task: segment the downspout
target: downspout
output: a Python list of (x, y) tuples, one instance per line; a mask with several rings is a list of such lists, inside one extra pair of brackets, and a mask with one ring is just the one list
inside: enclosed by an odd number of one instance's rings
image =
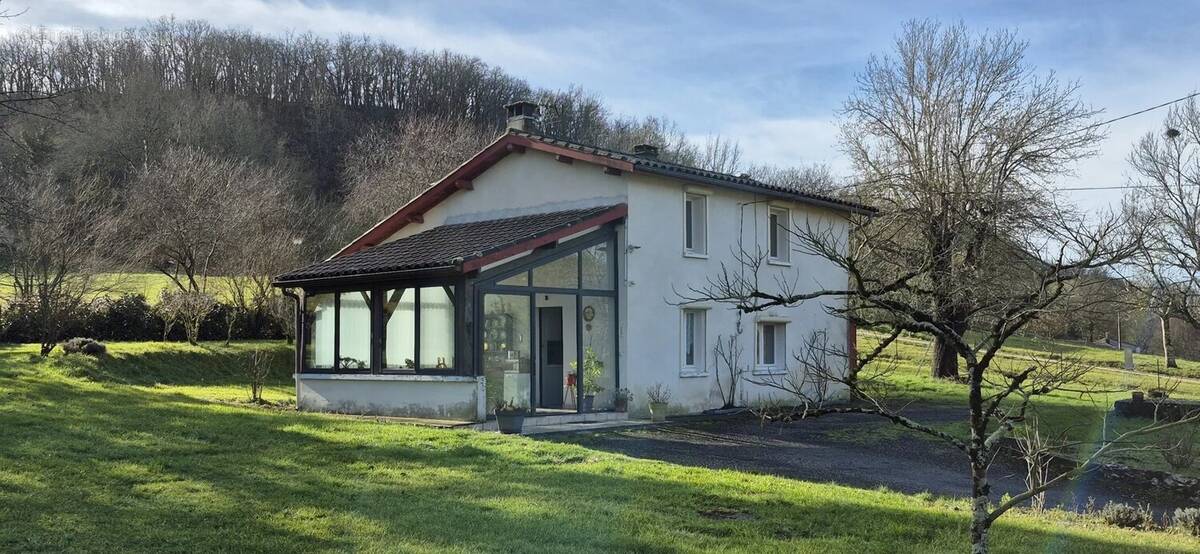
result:
[(283, 295), (293, 299), (295, 306), (295, 322), (294, 341), (295, 345), (294, 366), (294, 378), (295, 393), (297, 410), (299, 409), (300, 383), (300, 377), (302, 366), (302, 354), (303, 344), (302, 339), (303, 327), (301, 297), (291, 288), (283, 288), (281, 291)]

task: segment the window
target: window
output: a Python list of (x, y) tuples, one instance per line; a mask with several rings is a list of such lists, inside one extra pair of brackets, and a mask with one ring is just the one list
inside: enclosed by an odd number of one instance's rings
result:
[(505, 279), (498, 281), (496, 285), (509, 286), (517, 286), (524, 287), (529, 285), (528, 271), (526, 271), (511, 276)]
[(786, 322), (762, 322), (758, 324), (756, 362), (757, 369), (770, 371), (786, 367), (785, 358), (786, 349), (785, 344), (785, 336)]
[(371, 293), (367, 291), (344, 292), (339, 295), (338, 318), (338, 369), (348, 371), (365, 371), (371, 369)]
[(706, 202), (707, 198), (702, 194), (685, 193), (684, 210), (684, 252), (688, 255), (702, 256), (707, 254), (707, 232), (706, 219), (707, 213)]
[(334, 368), (336, 323), (336, 309), (335, 298), (333, 294), (316, 294), (305, 297), (305, 316), (307, 336), (305, 337), (304, 360), (305, 368), (328, 369)]
[(416, 369), (415, 335), (413, 331), (416, 325), (416, 289), (408, 288), (385, 291), (382, 315), (384, 325), (383, 368), (389, 370)]
[(581, 272), (583, 280), (582, 288), (588, 289), (609, 290), (613, 289), (613, 281), (611, 267), (609, 261), (609, 243), (605, 242), (588, 248), (581, 251)]
[(551, 261), (533, 268), (532, 273), (533, 286), (538, 287), (569, 288), (578, 288), (579, 282), (579, 276), (578, 255), (574, 253)]
[(385, 292), (382, 309), (384, 335), (382, 368), (389, 370), (406, 370), (425, 369), (442, 370), (454, 368), (455, 333), (454, 324), (454, 300), (452, 288), (443, 286), (389, 290)]
[(370, 370), (372, 361), (371, 340), (371, 291), (348, 291), (350, 292), (313, 294), (305, 297), (305, 368), (356, 372)]
[(788, 263), (790, 256), (790, 218), (788, 209), (778, 208), (771, 208), (768, 215), (769, 227), (768, 231), (769, 257), (770, 261)]
[(449, 287), (426, 287), (420, 289), (419, 299), (420, 307), (419, 317), (420, 339), (420, 349), (419, 366), (423, 369), (446, 369), (454, 367), (454, 346), (455, 342), (454, 313), (454, 303)]
[(305, 344), (304, 369), (327, 370), (346, 372), (449, 370), (455, 368), (455, 289), (451, 286), (436, 285), (428, 287), (347, 291), (309, 295), (305, 300)]
[(705, 310), (695, 309), (683, 309), (682, 313), (681, 346), (682, 374), (703, 374), (707, 372), (706, 363), (706, 347), (705, 342), (706, 314)]

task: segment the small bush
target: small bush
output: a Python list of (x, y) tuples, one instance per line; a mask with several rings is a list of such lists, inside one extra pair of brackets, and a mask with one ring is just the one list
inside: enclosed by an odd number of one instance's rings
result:
[(1200, 508), (1183, 508), (1176, 509), (1171, 519), (1171, 526), (1194, 536), (1200, 537)]
[(1132, 506), (1122, 503), (1110, 502), (1101, 509), (1099, 514), (1105, 523), (1118, 527), (1134, 529), (1146, 529), (1153, 526), (1153, 515), (1148, 507)]
[(106, 346), (102, 343), (89, 338), (77, 337), (64, 342), (62, 346), (63, 351), (68, 354), (79, 353), (92, 356), (100, 356), (106, 353)]

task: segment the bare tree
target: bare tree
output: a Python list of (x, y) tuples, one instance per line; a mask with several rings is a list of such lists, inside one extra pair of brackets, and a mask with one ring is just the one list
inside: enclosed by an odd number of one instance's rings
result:
[[(287, 211), (287, 174), (276, 168), (258, 166), (248, 162), (219, 159), (192, 148), (172, 148), (165, 153), (162, 159), (145, 167), (130, 186), (127, 193), (128, 202), (123, 217), (125, 233), (134, 241), (130, 249), (133, 259), (167, 276), (180, 291), (211, 293), (210, 278), (220, 273), (235, 245), (245, 240), (271, 240), (271, 236), (258, 236), (249, 234), (263, 225), (280, 221), (273, 214)], [(282, 229), (281, 233), (288, 234), (291, 229)]]
[(262, 395), (262, 391), (271, 372), (271, 357), (269, 352), (262, 349), (256, 348), (249, 353), (245, 360), (244, 370), (250, 390), (252, 403), (259, 404), (265, 403)]
[[(991, 525), (1012, 507), (1084, 471), (1087, 463), (1134, 437), (1180, 424), (1155, 422), (1101, 444), (1078, 465), (1013, 498), (994, 503), (988, 473), (1002, 443), (1022, 424), (1035, 400), (1059, 390), (1080, 388), (1087, 367), (1069, 362), (1035, 363), (1014, 372), (995, 365), (996, 357), (1008, 340), (1042, 315), (1057, 309), (1069, 288), (1081, 293), (1106, 281), (1101, 272), (1129, 261), (1141, 244), (1140, 225), (1118, 213), (1083, 215), (1061, 204), (1049, 188), (1046, 178), (1066, 171), (1068, 163), (1086, 154), (1099, 136), (1087, 122), (1093, 113), (1074, 100), (1074, 87), (1032, 76), (1022, 63), (1024, 45), (1005, 33), (972, 37), (961, 26), (944, 29), (931, 23), (912, 23), (898, 41), (899, 59), (873, 59), (860, 82), (862, 90), (847, 103), (846, 147), (869, 181), (864, 187), (883, 210), (879, 216), (808, 220), (795, 226), (791, 243), (800, 255), (811, 256), (844, 271), (849, 281), (801, 289), (800, 279), (766, 278), (764, 260), (754, 252), (735, 251), (736, 261), (682, 293), (680, 303), (708, 301), (729, 304), (747, 313), (823, 299), (845, 299), (824, 305), (830, 314), (932, 337), (942, 350), (935, 375), (942, 376), (949, 359), (963, 359), (968, 433), (961, 437), (911, 419), (879, 399), (869, 374), (850, 379), (845, 358), (810, 352), (824, 349), (816, 339), (795, 356), (802, 367), (774, 384), (799, 399), (801, 418), (834, 413), (871, 414), (946, 442), (963, 453), (971, 480), (972, 519), (970, 533), (972, 552), (986, 552)], [(846, 389), (863, 401), (856, 405), (831, 405), (825, 392)]]
[[(862, 178), (857, 192), (870, 198), (883, 211), (875, 226), (892, 228), (888, 247), (876, 251), (879, 266), (919, 259), (931, 264), (923, 300), (933, 317), (950, 324), (954, 333), (962, 336), (969, 328), (977, 308), (971, 285), (1001, 257), (1010, 240), (1043, 217), (1048, 209), (1045, 192), (1049, 179), (1069, 170), (1071, 162), (1090, 154), (1102, 134), (1089, 124), (1095, 112), (1076, 100), (1076, 84), (1061, 84), (1052, 74), (1038, 77), (1024, 59), (1026, 44), (1007, 31), (974, 36), (962, 24), (946, 27), (930, 22), (909, 22), (896, 42), (895, 55), (871, 58), (854, 94), (844, 105), (843, 146)], [(935, 336), (931, 373), (938, 377), (957, 377), (958, 357), (951, 342)]]
[(48, 355), (62, 336), (63, 330), (86, 299), (105, 290), (111, 283), (97, 279), (98, 273), (111, 267), (106, 258), (112, 246), (113, 205), (100, 183), (92, 180), (60, 181), (49, 175), (41, 175), (26, 181), (9, 181), (0, 185), (0, 195), (9, 200), (7, 209), (0, 210), (0, 266), (10, 279), (14, 306), (27, 311), (35, 323), (42, 357)]
[(347, 187), (343, 206), (345, 233), (353, 234), (377, 222), (444, 176), (496, 137), (493, 130), (468, 122), (441, 117), (421, 116), (404, 120), (394, 125), (373, 128), (360, 137), (350, 148), (345, 158), (343, 179)]
[(184, 330), (186, 340), (191, 344), (195, 345), (199, 343), (201, 329), (205, 320), (217, 305), (217, 301), (211, 294), (195, 290), (173, 290), (163, 289), (160, 294), (159, 302), (153, 307), (164, 322), (163, 341), (167, 340), (170, 332), (175, 324), (181, 324)]
[(1172, 318), (1178, 318), (1194, 328), (1200, 328), (1200, 105), (1194, 99), (1170, 109), (1165, 121), (1166, 132), (1145, 134), (1135, 145), (1128, 159), (1135, 175), (1133, 184), (1136, 188), (1127, 201), (1145, 218), (1147, 226), (1143, 247), (1135, 262), (1141, 272), (1140, 285), (1150, 299), (1150, 308), (1160, 319), (1163, 339), (1164, 361), (1168, 367), (1176, 367), (1170, 325)]
[[(741, 322), (739, 313), (738, 329), (728, 336), (718, 335), (713, 350), (714, 356), (718, 370), (717, 379), (717, 386), (723, 402), (722, 408), (727, 409), (737, 406), (739, 386), (749, 370), (742, 362), (743, 348), (741, 344)], [(721, 374), (722, 367), (724, 369), (726, 386), (722, 381)]]

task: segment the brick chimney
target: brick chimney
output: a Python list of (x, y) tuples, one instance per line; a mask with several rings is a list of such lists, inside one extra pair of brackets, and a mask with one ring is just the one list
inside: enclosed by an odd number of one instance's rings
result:
[(506, 105), (507, 123), (508, 129), (513, 130), (530, 132), (534, 131), (534, 127), (539, 114), (540, 109), (538, 105), (532, 102), (521, 100)]
[(659, 149), (657, 146), (649, 144), (638, 144), (633, 147), (633, 155), (644, 159), (657, 160), (659, 156)]

